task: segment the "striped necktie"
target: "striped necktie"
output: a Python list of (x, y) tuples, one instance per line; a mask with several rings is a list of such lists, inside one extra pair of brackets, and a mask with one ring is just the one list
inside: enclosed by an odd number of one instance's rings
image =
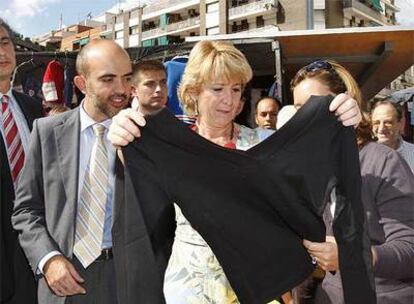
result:
[(20, 173), (24, 163), (25, 156), (21, 139), (17, 126), (16, 122), (10, 109), (9, 101), (9, 97), (7, 95), (3, 95), (1, 102), (2, 114), (2, 120), (5, 139), (10, 168), (13, 181), (15, 189), (16, 189), (17, 184)]
[(83, 266), (86, 268), (101, 254), (103, 237), (106, 204), (107, 200), (108, 178), (108, 159), (107, 150), (105, 145), (103, 136), (106, 128), (103, 125), (95, 124), (93, 128), (96, 138), (92, 151), (88, 168), (86, 169), (83, 187), (80, 196), (76, 221), (76, 227), (74, 253)]

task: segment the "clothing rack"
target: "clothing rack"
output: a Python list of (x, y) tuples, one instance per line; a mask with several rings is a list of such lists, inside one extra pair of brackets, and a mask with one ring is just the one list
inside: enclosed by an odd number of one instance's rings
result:
[(32, 58), (39, 57), (43, 58), (48, 57), (52, 57), (58, 59), (62, 59), (66, 58), (75, 59), (78, 53), (78, 51), (68, 51), (64, 52), (58, 51), (43, 51), (39, 52), (16, 52), (16, 56), (17, 58), (24, 57), (30, 57)]

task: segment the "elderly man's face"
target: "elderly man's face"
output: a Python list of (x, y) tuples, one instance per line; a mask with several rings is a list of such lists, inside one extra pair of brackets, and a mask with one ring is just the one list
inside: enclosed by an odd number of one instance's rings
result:
[(400, 131), (402, 127), (402, 122), (398, 121), (397, 115), (396, 111), (393, 106), (387, 104), (383, 104), (376, 107), (372, 113), (372, 124), (373, 132), (378, 139), (378, 143), (384, 144), (394, 149), (398, 148), (398, 144), (400, 136)]
[(273, 99), (269, 98), (266, 98), (261, 100), (257, 106), (256, 118), (256, 122), (259, 127), (267, 129), (276, 129), (277, 115), (279, 110), (279, 106), (278, 105)]
[(16, 59), (14, 47), (10, 37), (5, 29), (0, 25), (0, 82), (5, 80), (9, 81), (16, 65)]

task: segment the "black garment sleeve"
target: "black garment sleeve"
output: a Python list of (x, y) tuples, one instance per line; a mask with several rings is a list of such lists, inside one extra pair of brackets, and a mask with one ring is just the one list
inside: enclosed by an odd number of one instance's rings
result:
[(171, 253), (175, 229), (175, 216), (172, 201), (164, 186), (162, 172), (150, 158), (145, 155), (145, 149), (138, 150), (134, 148), (142, 143), (138, 141), (133, 143), (124, 149), (126, 165), (124, 173), (124, 203), (121, 209), (119, 222), (116, 226), (122, 236), (123, 248), (121, 254), (125, 271), (126, 292), (122, 293), (127, 297), (126, 303), (165, 303), (163, 292), (164, 273)]
[(344, 293), (344, 298), (346, 303), (376, 303), (375, 286), (373, 275), (370, 245), (367, 230), (364, 210), (361, 198), (361, 180), (358, 150), (355, 137), (355, 133), (352, 127), (345, 128), (341, 127), (336, 138), (336, 153), (338, 157), (337, 168), (338, 183), (336, 187), (336, 208), (333, 223), (333, 231), (338, 245), (340, 270)]

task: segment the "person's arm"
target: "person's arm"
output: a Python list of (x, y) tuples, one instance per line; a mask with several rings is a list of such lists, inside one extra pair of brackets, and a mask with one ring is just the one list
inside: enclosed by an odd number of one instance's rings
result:
[[(38, 274), (40, 263), (44, 263), (43, 271), (47, 282), (50, 287), (56, 295), (61, 296), (71, 295), (86, 292), (79, 284), (84, 281), (77, 273), (72, 264), (61, 254), (51, 256), (55, 252), (59, 252), (59, 247), (50, 235), (46, 226), (45, 206), (43, 188), (43, 176), (42, 139), (39, 131), (41, 122), (36, 120), (32, 131), (29, 149), (16, 193), (16, 198), (12, 222), (14, 229), (18, 231), (20, 244), (24, 251), (34, 272)], [(46, 261), (44, 257), (53, 256)]]
[(14, 212), (12, 216), (12, 223), (14, 228), (19, 234), (19, 240), (33, 270), (36, 273), (40, 260), (49, 253), (53, 251), (59, 251), (58, 246), (50, 236), (46, 228), (45, 207), (43, 189), (43, 163), (41, 143), (41, 136), (39, 133), (39, 120), (36, 120), (31, 135), (29, 152), (26, 155), (25, 165), (24, 165), (16, 192), (16, 198), (14, 206)]
[(380, 216), (380, 221), (385, 237), (385, 242), (381, 244), (375, 244), (373, 247), (376, 261), (374, 269), (376, 276), (398, 279), (402, 279), (413, 278), (414, 258), (414, 177), (408, 166), (396, 151), (390, 151), (380, 174), (377, 178), (381, 178), (382, 182), (379, 187), (375, 197), (377, 209)]

